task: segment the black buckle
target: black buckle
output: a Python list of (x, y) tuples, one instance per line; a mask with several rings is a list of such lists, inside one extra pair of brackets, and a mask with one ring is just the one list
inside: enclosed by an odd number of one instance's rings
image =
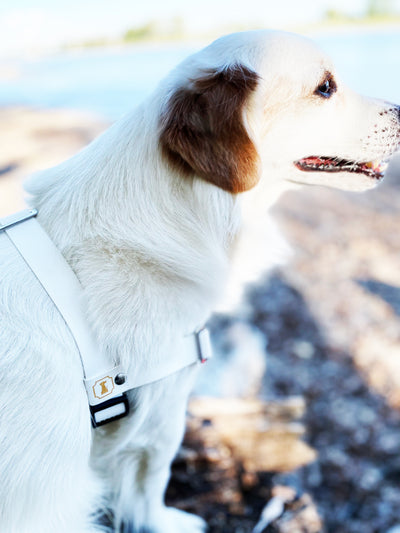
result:
[(110, 422), (123, 418), (129, 414), (129, 401), (127, 396), (124, 392), (122, 395), (112, 398), (94, 406), (90, 405), (92, 425), (94, 428), (102, 426)]

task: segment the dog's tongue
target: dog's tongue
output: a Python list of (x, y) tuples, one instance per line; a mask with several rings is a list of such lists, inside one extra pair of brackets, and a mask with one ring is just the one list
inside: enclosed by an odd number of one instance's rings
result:
[(326, 157), (322, 158), (316, 156), (312, 156), (303, 159), (304, 162), (311, 165), (319, 165), (332, 164), (334, 160)]
[(372, 174), (376, 177), (381, 177), (387, 168), (387, 163), (383, 161), (377, 160), (368, 162), (358, 163), (343, 159), (318, 156), (310, 156), (299, 160), (300, 165), (310, 170), (316, 170), (320, 169), (333, 171), (341, 169), (354, 172), (360, 171), (368, 174)]
[(332, 158), (324, 156), (310, 156), (300, 160), (301, 163), (310, 167), (318, 168), (319, 167), (328, 167), (326, 166), (334, 167), (339, 166), (340, 162), (341, 161), (336, 158)]

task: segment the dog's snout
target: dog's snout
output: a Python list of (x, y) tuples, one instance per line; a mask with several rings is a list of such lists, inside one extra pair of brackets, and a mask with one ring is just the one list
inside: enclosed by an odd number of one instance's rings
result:
[(383, 132), (387, 132), (390, 137), (388, 141), (388, 147), (392, 155), (396, 151), (400, 149), (400, 105), (394, 104), (386, 101), (386, 106), (381, 110), (379, 114), (382, 118), (384, 122), (383, 124), (384, 126)]

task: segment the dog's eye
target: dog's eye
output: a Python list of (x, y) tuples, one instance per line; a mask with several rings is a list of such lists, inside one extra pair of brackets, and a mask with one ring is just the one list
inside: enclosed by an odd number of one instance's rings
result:
[(315, 91), (315, 95), (316, 94), (325, 98), (329, 98), (336, 92), (337, 88), (337, 87), (336, 83), (331, 74), (327, 75), (323, 82), (319, 85)]

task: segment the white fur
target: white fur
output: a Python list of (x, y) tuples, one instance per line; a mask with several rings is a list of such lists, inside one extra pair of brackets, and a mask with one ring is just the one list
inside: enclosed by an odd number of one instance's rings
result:
[[(133, 371), (151, 360), (153, 364), (173, 351), (175, 341), (205, 322), (219, 300), (226, 281), (240, 227), (263, 226), (265, 209), (288, 181), (326, 181), (338, 187), (365, 188), (373, 183), (358, 175), (313, 173), (306, 177), (292, 165), (295, 159), (317, 153), (357, 159), (387, 157), (398, 144), (398, 121), (391, 112), (383, 117), (378, 114), (389, 105), (360, 98), (341, 86), (332, 101), (321, 101), (312, 93), (325, 70), (334, 70), (331, 64), (309, 41), (289, 34), (259, 31), (228, 35), (186, 60), (162, 82), (154, 95), (69, 161), (37, 175), (26, 185), (41, 222), (77, 274), (88, 301), (87, 318), (102, 349), (113, 359), (119, 359)], [(61, 317), (7, 239), (0, 239), (0, 406), (0, 533), (93, 533), (101, 530), (90, 515), (100, 509), (112, 511), (116, 532), (124, 522), (124, 532), (201, 533), (205, 527), (200, 519), (164, 506), (163, 499), (171, 462), (183, 436), (186, 402), (197, 372), (193, 367), (131, 393), (132, 414), (128, 418), (92, 432), (78, 354)], [(159, 118), (173, 92), (207, 68), (220, 68), (238, 62), (257, 72), (262, 79), (246, 104), (244, 120), (261, 158), (261, 179), (254, 189), (241, 195), (233, 195), (199, 178), (184, 178), (167, 164), (159, 149)], [(270, 249), (267, 242), (255, 244), (264, 260)], [(375, 123), (388, 132), (374, 135)], [(245, 249), (249, 242), (241, 236)]]

